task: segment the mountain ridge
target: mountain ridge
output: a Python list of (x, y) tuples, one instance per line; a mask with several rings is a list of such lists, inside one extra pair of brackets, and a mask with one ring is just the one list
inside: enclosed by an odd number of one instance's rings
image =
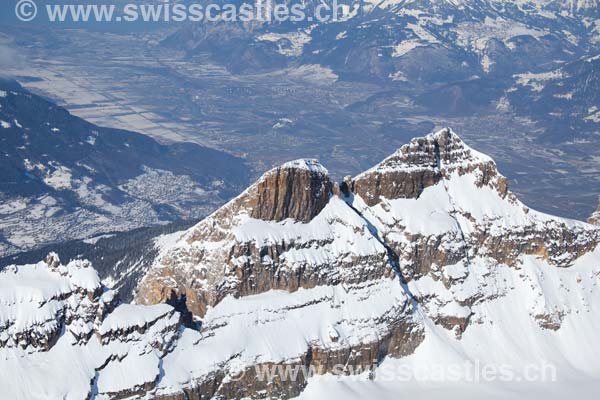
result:
[[(326, 213), (329, 227), (334, 222), (352, 219), (347, 212), (355, 212), (361, 222), (352, 222), (355, 231), (360, 229), (373, 235), (370, 239), (385, 244), (384, 249), (393, 248), (397, 257), (407, 259), (412, 265), (402, 277), (406, 280), (427, 270), (427, 263), (458, 261), (465, 256), (464, 231), (472, 230), (472, 247), (483, 247), (501, 262), (510, 262), (514, 254), (529, 253), (543, 254), (549, 262), (567, 266), (569, 262), (593, 248), (598, 240), (598, 232), (582, 223), (548, 216), (531, 210), (518, 201), (508, 190), (507, 179), (498, 174), (494, 161), (469, 147), (450, 129), (446, 128), (423, 138), (413, 140), (381, 163), (351, 180), (351, 195), (333, 195)], [(214, 214), (186, 232), (182, 237), (181, 253), (175, 248), (166, 268), (151, 269), (139, 288), (138, 301), (150, 304), (165, 296), (161, 282), (176, 271), (211, 271), (211, 263), (233, 263), (230, 270), (213, 276), (215, 289), (207, 289), (211, 300), (205, 303), (204, 288), (170, 287), (168, 296), (186, 297), (191, 309), (197, 309), (203, 315), (207, 306), (214, 306), (219, 301), (213, 290), (228, 294), (245, 295), (259, 293), (274, 287), (292, 290), (317, 284), (313, 281), (289, 285), (289, 277), (277, 277), (280, 266), (273, 265), (256, 278), (256, 268), (263, 263), (254, 258), (265, 255), (274, 260), (293, 250), (312, 246), (314, 242), (328, 245), (335, 240), (331, 237), (319, 237), (309, 228), (313, 219), (291, 219), (287, 222), (280, 219), (263, 218), (255, 210), (257, 202), (248, 199), (271, 176), (279, 174), (280, 167), (268, 172), (246, 191)], [(404, 226), (392, 234), (410, 236), (409, 245), (402, 240), (386, 240), (388, 219), (411, 221), (410, 208), (389, 206), (391, 202), (414, 199), (417, 203), (425, 188), (439, 186), (437, 197), (449, 199), (436, 206), (444, 211), (440, 217), (450, 230), (431, 243), (432, 233), (428, 228)], [(473, 206), (467, 193), (453, 193), (447, 186), (452, 179), (461, 180), (464, 185), (479, 189), (490, 190), (490, 205), (483, 205), (483, 209), (457, 210), (456, 195), (464, 198), (467, 208)], [(288, 205), (273, 201), (283, 188), (275, 180), (266, 186), (260, 209), (285, 209)], [(293, 175), (309, 198), (323, 197), (323, 185), (308, 186), (304, 177), (305, 169), (292, 167)], [(301, 231), (291, 235), (286, 230), (278, 232), (271, 222), (281, 222), (284, 226), (298, 222), (301, 229), (307, 229), (308, 242), (300, 244), (294, 242), (302, 237)], [(463, 243), (456, 253), (438, 248), (443, 237), (450, 237), (453, 242)], [(527, 230), (509, 240), (503, 234), (515, 227)], [(193, 272), (186, 278), (184, 273), (183, 282), (196, 282), (202, 286), (203, 276), (198, 279)], [(538, 237), (547, 229), (548, 241), (536, 239), (530, 244), (527, 235)], [(305, 278), (307, 270), (289, 267), (299, 275), (292, 280)], [(224, 253), (221, 246), (229, 242), (235, 243), (229, 253)], [(307, 212), (318, 218), (323, 209), (319, 207)], [(195, 250), (194, 245), (205, 241), (215, 243)], [(252, 260), (236, 265), (234, 259), (248, 257)], [(320, 177), (328, 183), (324, 168), (319, 165)], [(191, 260), (188, 268), (182, 268), (178, 260)], [(580, 244), (571, 247), (572, 255), (566, 258), (567, 249), (574, 241)], [(424, 220), (428, 219), (418, 208), (412, 211)], [(158, 297), (154, 292), (156, 285), (151, 276), (158, 280)], [(269, 250), (261, 249), (262, 243), (270, 243)], [(223, 284), (234, 291), (222, 291)], [(310, 209), (315, 203), (308, 202), (304, 205)], [(200, 299), (196, 298), (196, 291), (202, 293)], [(349, 210), (344, 210), (345, 204), (351, 205)], [(488, 231), (495, 226), (497, 233)], [(339, 233), (330, 232), (337, 238)], [(205, 264), (204, 258), (211, 260)], [(281, 287), (280, 279), (285, 281)]]

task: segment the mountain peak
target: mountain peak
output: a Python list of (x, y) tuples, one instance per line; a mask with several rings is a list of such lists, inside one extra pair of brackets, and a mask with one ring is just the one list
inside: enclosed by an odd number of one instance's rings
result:
[(502, 182), (497, 182), (499, 190), (504, 197), (507, 189), (506, 179), (498, 174), (495, 163), (490, 157), (471, 148), (450, 128), (445, 128), (426, 136), (413, 139), (394, 153), (372, 168), (357, 176), (354, 182), (354, 191), (360, 195), (370, 206), (378, 203), (382, 197), (387, 199), (408, 198), (418, 198), (424, 189), (437, 183), (455, 173), (462, 175), (469, 173), (476, 173), (478, 186), (489, 184), (495, 176)]
[(281, 221), (289, 218), (303, 222), (308, 222), (324, 208), (328, 201), (332, 189), (332, 185), (327, 169), (314, 159), (299, 159), (284, 164), (265, 173), (257, 183), (252, 186), (239, 198), (249, 209), (249, 213), (252, 218), (268, 221)]
[[(333, 187), (327, 170), (316, 159), (297, 159), (283, 164), (264, 173), (256, 182), (235, 198), (187, 231), (182, 240), (189, 245), (200, 242), (216, 242), (234, 240), (233, 230), (246, 222), (263, 223), (278, 223), (289, 219), (293, 222), (308, 223), (326, 207), (330, 199)], [(176, 291), (180, 289), (158, 290), (150, 282), (141, 296), (141, 303), (152, 303), (166, 301), (172, 302), (177, 300)], [(199, 309), (191, 303), (205, 304), (215, 300), (188, 298), (188, 308)], [(203, 305), (199, 314), (206, 312)], [(205, 257), (199, 255), (198, 260)]]
[(430, 168), (447, 169), (460, 164), (482, 163), (493, 162), (491, 158), (477, 151), (470, 147), (450, 128), (445, 128), (422, 137), (418, 137), (411, 140), (408, 144), (404, 145), (393, 154), (374, 167), (364, 173), (369, 173), (374, 171), (407, 170), (418, 168)]
[[(342, 200), (332, 195), (333, 185), (326, 169), (316, 160), (302, 159), (286, 163), (265, 173), (259, 180), (239, 196), (185, 233), (180, 243), (167, 250), (153, 269), (140, 284), (137, 301), (144, 304), (168, 302), (174, 305), (185, 304), (185, 310), (201, 317), (229, 294), (236, 296), (260, 293), (273, 289), (294, 291), (301, 287), (307, 287), (345, 280), (352, 282), (363, 274), (370, 277), (395, 276), (386, 261), (386, 249), (371, 234), (366, 223)], [(347, 237), (353, 237), (353, 243), (344, 243)], [(376, 266), (369, 265), (374, 260), (378, 261)], [(181, 268), (182, 260), (188, 267)]]
[(314, 159), (298, 159), (296, 160), (290, 161), (283, 164), (279, 167), (273, 169), (267, 173), (281, 169), (295, 169), (308, 171), (312, 173), (324, 175), (329, 175), (328, 171), (318, 160)]

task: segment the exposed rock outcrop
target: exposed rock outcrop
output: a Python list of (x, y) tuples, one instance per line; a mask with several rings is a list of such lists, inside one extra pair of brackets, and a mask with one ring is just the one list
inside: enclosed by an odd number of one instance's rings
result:
[(504, 177), (498, 176), (495, 164), (492, 159), (470, 148), (450, 129), (446, 128), (434, 134), (421, 138), (416, 138), (376, 166), (356, 177), (353, 182), (353, 192), (362, 197), (369, 206), (377, 205), (382, 199), (418, 198), (425, 188), (435, 185), (444, 178), (455, 172), (461, 175), (472, 173), (478, 169), (476, 185), (491, 185), (504, 197), (507, 192), (507, 181)]
[[(443, 283), (443, 287), (451, 293), (457, 292), (468, 277), (472, 260), (488, 260), (495, 265), (505, 265), (517, 268), (524, 256), (536, 256), (557, 267), (569, 267), (580, 257), (595, 250), (600, 240), (600, 230), (584, 224), (539, 213), (525, 206), (509, 191), (506, 178), (500, 175), (493, 160), (469, 147), (449, 128), (422, 138), (415, 139), (378, 165), (353, 180), (354, 194), (347, 197), (347, 201), (377, 230), (378, 235), (398, 258), (398, 268), (403, 279), (416, 285), (429, 279)], [(499, 295), (478, 290), (465, 297), (450, 296), (442, 301), (438, 293), (435, 299), (414, 294), (435, 322), (460, 334), (467, 328), (473, 305)], [(454, 270), (460, 264), (464, 270), (459, 279), (448, 279), (446, 269)], [(433, 302), (441, 303), (453, 310), (449, 315), (444, 314), (445, 307), (428, 307)]]
[(250, 217), (268, 221), (281, 221), (288, 218), (303, 222), (308, 222), (323, 210), (328, 201), (332, 187), (327, 170), (320, 165), (317, 160), (306, 160), (302, 159), (290, 162), (265, 174), (261, 180), (254, 186), (245, 199), (245, 204), (251, 211)]
[[(0, 276), (4, 303), (3, 307), (10, 311), (3, 315), (0, 327), (0, 348), (20, 348), (30, 352), (47, 351), (53, 346), (65, 328), (78, 342), (86, 343), (94, 332), (94, 324), (102, 320), (104, 314), (114, 308), (114, 300), (110, 293), (101, 296), (101, 285), (95, 270), (86, 261), (76, 261), (65, 266), (60, 264), (57, 254), (51, 253), (43, 263), (28, 267), (9, 266)], [(52, 290), (31, 293), (28, 287), (23, 287), (21, 282), (27, 278), (45, 282)]]
[[(245, 335), (257, 335), (269, 330), (283, 333), (282, 319), (293, 320), (298, 315), (306, 315), (303, 322), (309, 329), (301, 329), (304, 333), (287, 331), (285, 338), (280, 337), (273, 343), (270, 335), (260, 336), (258, 347), (274, 345), (277, 349), (283, 343), (296, 343), (289, 348), (281, 349), (285, 355), (278, 361), (268, 360), (270, 356), (257, 352), (257, 348), (250, 345), (237, 354), (231, 353), (231, 359), (225, 360), (218, 371), (213, 371), (198, 378), (190, 388), (183, 389), (179, 393), (160, 398), (176, 400), (211, 398), (217, 399), (250, 398), (268, 399), (273, 398), (287, 399), (298, 396), (304, 389), (309, 377), (328, 373), (338, 375), (354, 375), (373, 370), (386, 357), (402, 357), (413, 353), (424, 338), (423, 331), (412, 315), (411, 305), (408, 299), (386, 302), (386, 310), (382, 314), (373, 309), (356, 318), (360, 313), (343, 316), (347, 311), (335, 307), (331, 298), (320, 298), (316, 297), (290, 308), (286, 307), (289, 303), (274, 304), (268, 309), (259, 310), (255, 308), (245, 309), (243, 320), (247, 328)], [(208, 349), (235, 329), (239, 322), (230, 316), (214, 319), (209, 313), (203, 333), (207, 339), (198, 341), (197, 346)], [(332, 313), (337, 321), (336, 328), (330, 326), (329, 330), (335, 330), (334, 338), (308, 335), (299, 350), (294, 349), (297, 345), (296, 340), (319, 325), (326, 326), (326, 322), (311, 314), (319, 310), (322, 316)], [(379, 290), (387, 290), (389, 282), (374, 282), (371, 286), (351, 289), (342, 297), (361, 299), (357, 302), (367, 306), (372, 299), (362, 296), (369, 294), (376, 297)], [(250, 322), (260, 315), (260, 323)]]

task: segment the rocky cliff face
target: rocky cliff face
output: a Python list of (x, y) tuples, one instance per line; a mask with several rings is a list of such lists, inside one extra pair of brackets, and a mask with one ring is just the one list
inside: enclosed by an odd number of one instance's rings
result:
[[(161, 256), (139, 288), (138, 301), (145, 304), (164, 302), (184, 304), (194, 315), (201, 317), (229, 294), (236, 297), (261, 293), (274, 289), (291, 291), (323, 285), (352, 284), (393, 276), (396, 271), (406, 283), (428, 276), (438, 281), (437, 274), (446, 267), (464, 263), (467, 267), (471, 258), (479, 257), (514, 267), (523, 255), (539, 256), (556, 266), (567, 267), (582, 255), (595, 249), (598, 242), (598, 230), (585, 225), (540, 214), (526, 207), (509, 191), (506, 178), (499, 174), (493, 160), (469, 147), (449, 128), (427, 136), (415, 139), (378, 165), (360, 175), (341, 184), (341, 190), (334, 189), (324, 168), (314, 160), (299, 160), (270, 171), (239, 197), (184, 234), (178, 244)], [(478, 295), (471, 299), (464, 299), (462, 304), (472, 304)], [(466, 329), (465, 319), (456, 325)]]
[[(29, 268), (9, 267), (2, 275), (3, 298), (6, 308), (10, 307), (10, 312), (6, 313), (0, 332), (0, 346), (4, 348), (19, 348), (31, 351), (47, 351), (55, 344), (63, 329), (67, 329), (77, 342), (86, 343), (94, 331), (93, 327), (103, 318), (105, 313), (114, 308), (114, 298), (109, 294), (102, 296), (101, 285), (96, 273), (87, 262), (75, 262), (65, 266), (61, 265), (56, 254), (50, 254), (45, 262)], [(48, 286), (54, 285), (57, 290), (38, 293), (30, 293), (19, 286), (20, 281), (27, 278), (48, 282)], [(31, 307), (22, 306), (23, 302), (29, 302)]]
[(455, 172), (459, 175), (472, 174), (478, 178), (475, 183), (478, 187), (488, 185), (496, 189), (502, 197), (507, 195), (507, 179), (498, 175), (495, 165), (492, 159), (466, 146), (457, 135), (447, 128), (435, 134), (422, 138), (416, 138), (376, 166), (356, 177), (353, 183), (353, 191), (363, 199), (370, 206), (375, 206), (384, 199), (418, 198), (425, 188), (435, 185)]
[[(183, 399), (192, 398), (289, 398), (300, 394), (306, 384), (305, 378), (289, 383), (279, 377), (259, 380), (260, 368), (301, 367), (322, 374), (338, 370), (342, 364), (347, 369), (336, 373), (349, 374), (356, 370), (367, 371), (387, 356), (400, 357), (411, 354), (423, 339), (422, 329), (415, 318), (410, 298), (397, 290), (397, 279), (386, 277), (348, 285), (321, 286), (287, 295), (271, 291), (266, 303), (251, 300), (232, 305), (230, 296), (208, 312), (202, 322), (201, 332), (183, 326), (181, 316), (173, 307), (163, 304), (149, 306), (121, 304), (112, 292), (102, 286), (95, 271), (87, 261), (76, 261), (62, 266), (56, 255), (51, 254), (46, 261), (34, 265), (12, 266), (0, 273), (0, 322), (0, 364), (5, 372), (0, 378), (0, 382), (10, 387), (5, 394), (11, 398), (38, 398), (42, 392), (52, 398), (103, 399), (142, 398)], [(274, 345), (271, 353), (265, 353), (261, 345), (237, 342), (245, 337), (262, 337), (266, 346)], [(295, 329), (284, 333), (288, 321), (302, 321)], [(14, 379), (33, 384), (27, 387), (10, 385)], [(231, 338), (231, 346), (222, 342), (225, 337)], [(238, 318), (231, 318), (230, 312), (238, 313)]]
[[(449, 265), (465, 257), (467, 250), (475, 254), (490, 256), (500, 263), (513, 264), (521, 254), (541, 255), (557, 266), (568, 266), (581, 255), (594, 249), (598, 240), (597, 230), (564, 219), (554, 218), (535, 212), (524, 205), (508, 190), (507, 179), (499, 174), (493, 161), (488, 157), (470, 148), (448, 128), (424, 138), (415, 139), (380, 164), (357, 177), (353, 183), (356, 205), (371, 222), (380, 228), (383, 235), (399, 234), (408, 240), (398, 241), (392, 238), (386, 242), (405, 260), (413, 264), (402, 272), (407, 280), (426, 272), (428, 264)], [(412, 220), (419, 213), (420, 225), (435, 226), (437, 221), (426, 222), (432, 214), (423, 215), (424, 208), (449, 222), (450, 229), (439, 230), (436, 235), (425, 234), (425, 230), (415, 229), (401, 222), (411, 218), (407, 210), (412, 209), (414, 213)], [(418, 199), (427, 187), (432, 187), (430, 194), (416, 202), (406, 201), (401, 199)], [(396, 211), (401, 206), (406, 209)], [(450, 242), (452, 249), (447, 248)]]
[(268, 221), (280, 221), (290, 218), (297, 221), (308, 222), (321, 212), (328, 202), (332, 186), (326, 169), (322, 167), (317, 160), (297, 160), (270, 171), (252, 188), (252, 192), (245, 198), (247, 207), (251, 210), (251, 217), (257, 219)]
[[(324, 167), (313, 160), (299, 160), (267, 172), (256, 184), (206, 219), (186, 231), (171, 235), (137, 289), (137, 302), (153, 306), (115, 306), (95, 281), (83, 292), (72, 283), (66, 293), (48, 296), (61, 305), (43, 319), (47, 333), (39, 337), (34, 323), (29, 331), (0, 336), (4, 347), (24, 342), (37, 351), (58, 354), (58, 345), (79, 349), (95, 346), (110, 356), (87, 370), (89, 397), (133, 395), (166, 399), (291, 398), (300, 395), (310, 382), (308, 376), (286, 381), (286, 368), (308, 369), (317, 374), (351, 375), (357, 371), (374, 373), (388, 360), (425, 354), (428, 363), (445, 345), (457, 354), (470, 354), (474, 348), (488, 348), (485, 337), (501, 341), (508, 353), (521, 354), (530, 348), (535, 361), (550, 348), (561, 348), (584, 358), (595, 339), (580, 339), (574, 344), (567, 340), (572, 330), (599, 318), (593, 304), (600, 302), (600, 293), (592, 289), (600, 283), (600, 227), (541, 214), (523, 205), (510, 191), (492, 159), (468, 147), (455, 133), (447, 129), (410, 142), (371, 170), (333, 186)], [(151, 367), (138, 376), (126, 370), (147, 355), (152, 354)], [(184, 312), (192, 329), (181, 326), (179, 315), (169, 306), (156, 303), (167, 303)], [(113, 373), (127, 377), (111, 384), (104, 362)], [(524, 329), (529, 333), (525, 350), (517, 345)], [(73, 331), (72, 326), (85, 326), (66, 336), (78, 338), (64, 345), (65, 331)], [(436, 339), (443, 341), (432, 354), (426, 353)], [(64, 296), (78, 300), (75, 305), (62, 304)], [(153, 315), (139, 320), (138, 313)], [(266, 378), (260, 372), (275, 371)]]
[[(184, 303), (216, 343), (240, 322), (231, 320), (240, 318), (263, 335), (265, 331), (231, 307), (244, 305), (244, 314), (260, 313), (252, 295), (269, 298), (272, 289), (290, 293), (280, 298), (300, 296), (304, 299), (293, 307), (302, 310), (324, 306), (320, 288), (342, 288), (348, 296), (363, 297), (362, 293), (391, 285), (415, 304), (390, 308), (375, 318), (383, 323), (369, 330), (382, 339), (362, 339), (355, 342), (354, 333), (344, 332), (345, 343), (319, 339), (291, 357), (267, 357), (267, 364), (286, 365), (293, 359), (305, 365), (323, 364), (314, 357), (336, 360), (340, 354), (350, 354), (363, 366), (375, 353), (396, 356), (412, 353), (423, 339), (424, 325), (413, 313), (418, 309), (426, 318), (460, 338), (470, 326), (493, 321), (493, 316), (478, 311), (481, 306), (509, 296), (516, 288), (506, 283), (514, 273), (523, 280), (535, 282), (535, 276), (521, 272), (535, 259), (551, 268), (569, 268), (596, 250), (600, 230), (586, 224), (541, 214), (525, 206), (509, 191), (506, 178), (500, 175), (493, 160), (469, 147), (449, 128), (422, 138), (415, 139), (378, 165), (353, 179), (349, 177), (339, 185), (331, 185), (325, 169), (314, 161), (300, 160), (270, 171), (239, 197), (207, 219), (181, 235), (177, 243), (163, 251), (139, 288), (138, 301), (147, 304), (161, 302)], [(254, 360), (267, 354), (248, 351), (234, 357), (247, 368), (247, 382), (226, 382), (226, 373), (205, 375), (188, 395), (199, 387), (219, 388), (211, 396), (241, 396), (259, 392), (278, 397), (295, 396), (304, 386), (270, 384), (264, 387), (252, 379), (252, 368), (262, 364)], [(540, 329), (559, 330), (567, 308), (546, 297), (540, 288), (540, 296), (527, 304), (530, 319)], [(276, 330), (275, 320), (290, 317), (292, 311), (278, 301), (271, 304), (261, 323)], [(360, 324), (356, 317), (343, 319), (345, 324)], [(389, 337), (400, 343), (389, 348)], [(409, 329), (412, 333), (408, 336), (401, 331)]]

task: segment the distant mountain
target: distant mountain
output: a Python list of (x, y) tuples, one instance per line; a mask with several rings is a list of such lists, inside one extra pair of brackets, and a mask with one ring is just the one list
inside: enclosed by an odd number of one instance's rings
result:
[(138, 133), (99, 127), (71, 115), (64, 109), (24, 89), (15, 82), (0, 80), (0, 87), (0, 229), (0, 256), (52, 242), (87, 237), (110, 231), (120, 231), (182, 219), (200, 218), (237, 193), (246, 185), (249, 173), (244, 161), (222, 152), (188, 143), (160, 144), (147, 136)]
[[(584, 90), (587, 75), (593, 75), (597, 69), (594, 63), (584, 65), (580, 61), (600, 54), (600, 7), (598, 1), (523, 0), (387, 0), (383, 1), (340, 1), (346, 6), (343, 16), (336, 21), (319, 22), (315, 21), (245, 24), (232, 22), (195, 24), (182, 28), (163, 40), (162, 46), (184, 50), (190, 58), (207, 54), (236, 74), (252, 74), (280, 70), (320, 66), (321, 74), (344, 80), (385, 84), (390, 90), (378, 98), (393, 104), (398, 99), (409, 100), (424, 114), (439, 117), (456, 117), (493, 113), (496, 106), (505, 107), (510, 103), (516, 113), (533, 121), (546, 132), (540, 139), (549, 142), (565, 142), (598, 132), (600, 123), (589, 116), (590, 97), (586, 100), (581, 96), (568, 97), (570, 91), (560, 92), (561, 88), (521, 95), (521, 90), (514, 91), (527, 77), (557, 77), (557, 71), (569, 71), (569, 84)], [(305, 2), (309, 16), (320, 1)]]
[[(575, 393), (581, 398), (591, 398), (598, 388), (600, 357), (596, 336), (599, 326), (600, 230), (598, 226), (539, 213), (523, 205), (510, 190), (492, 159), (465, 144), (451, 129), (445, 129), (412, 141), (372, 168), (336, 184), (317, 160), (305, 159), (289, 162), (268, 172), (237, 197), (191, 228), (156, 239), (156, 253), (136, 290), (137, 305), (120, 304), (114, 293), (104, 287), (88, 262), (77, 260), (63, 265), (55, 253), (36, 264), (6, 267), (0, 274), (1, 304), (0, 345), (1, 383), (10, 399), (38, 398), (40, 393), (52, 398), (158, 398), (181, 399), (228, 398), (308, 398), (357, 399), (374, 391), (383, 399), (397, 399), (399, 394), (427, 392), (430, 399), (445, 399), (480, 393), (500, 399), (518, 399), (532, 393), (548, 399)], [(556, 381), (524, 382), (520, 373), (539, 363), (554, 368)], [(485, 365), (507, 369), (509, 380), (469, 381)], [(420, 381), (421, 371), (454, 371), (451, 381)], [(415, 373), (412, 380), (402, 380), (406, 371)], [(477, 368), (455, 371), (456, 365)]]
[[(597, 24), (600, 8), (597, 1), (527, 0), (390, 0), (386, 1), (339, 1), (346, 5), (344, 13), (335, 21), (320, 22), (316, 21), (280, 22), (257, 24), (226, 23), (191, 25), (166, 38), (163, 45), (185, 49), (192, 55), (200, 51), (207, 51), (235, 72), (253, 72), (303, 64), (318, 64), (330, 68), (344, 79), (367, 80), (377, 79), (403, 81), (418, 85), (463, 80), (476, 75), (510, 76), (515, 73), (550, 67), (583, 55), (600, 44), (600, 28)], [(309, 1), (305, 3), (307, 16), (312, 14), (319, 2)]]

